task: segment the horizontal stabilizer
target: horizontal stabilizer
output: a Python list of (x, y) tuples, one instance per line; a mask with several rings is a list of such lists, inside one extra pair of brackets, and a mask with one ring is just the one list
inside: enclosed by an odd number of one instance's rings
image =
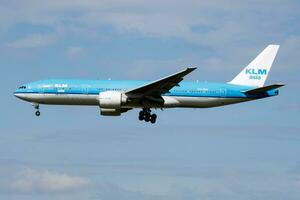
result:
[(284, 86), (284, 84), (274, 84), (266, 86), (253, 89), (245, 91), (244, 92), (244, 93), (249, 94), (256, 94), (266, 92), (270, 90), (276, 89), (280, 87)]

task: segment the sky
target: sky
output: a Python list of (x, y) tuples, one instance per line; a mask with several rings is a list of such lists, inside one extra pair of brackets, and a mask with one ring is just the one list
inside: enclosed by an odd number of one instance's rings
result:
[[(299, 78), (300, 36), (300, 2), (295, 0), (268, 0), (180, 1), (94, 0), (56, 0), (48, 1), (26, 0), (0, 0), (0, 79), (2, 95), (0, 101), (0, 199), (16, 200), (85, 199), (97, 199), (114, 200), (118, 199), (161, 200), (175, 199), (208, 200), (226, 199), (237, 200), (284, 199), (295, 200), (300, 198), (300, 125), (299, 121), (300, 107)], [(187, 76), (187, 80), (222, 82), (231, 81), (267, 44), (281, 44), (280, 48), (267, 83), (286, 83), (285, 87), (281, 88), (279, 96), (251, 102), (210, 109), (176, 109), (156, 110), (159, 119), (155, 125), (138, 121), (138, 109), (126, 113), (120, 117), (100, 117), (99, 107), (69, 106), (41, 106), (41, 116), (37, 118), (31, 105), (14, 97), (12, 92), (24, 83), (49, 78), (133, 80), (138, 79), (154, 80), (190, 66), (198, 66), (197, 70)]]

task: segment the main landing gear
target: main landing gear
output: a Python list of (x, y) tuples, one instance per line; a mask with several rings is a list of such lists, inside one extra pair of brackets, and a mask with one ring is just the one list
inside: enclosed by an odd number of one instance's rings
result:
[(143, 110), (139, 112), (139, 119), (140, 121), (144, 120), (146, 122), (151, 122), (153, 124), (156, 122), (157, 116), (156, 114), (151, 114), (151, 110), (148, 108), (143, 108)]
[(34, 108), (35, 109), (36, 109), (35, 115), (38, 117), (39, 115), (40, 117), (41, 112), (40, 114), (39, 108), (39, 104), (33, 104)]

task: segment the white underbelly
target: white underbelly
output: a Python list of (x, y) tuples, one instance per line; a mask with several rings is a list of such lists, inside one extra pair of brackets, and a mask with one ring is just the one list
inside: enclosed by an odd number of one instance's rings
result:
[(163, 96), (165, 102), (164, 105), (165, 108), (178, 107), (197, 108), (204, 108), (220, 106), (237, 103), (243, 102), (251, 100), (252, 99), (244, 98), (235, 98), (215, 97), (193, 97), (169, 96)]
[(33, 102), (35, 103), (46, 104), (65, 105), (99, 105), (98, 102), (98, 95), (77, 94), (51, 94), (35, 93), (31, 93), (29, 94), (22, 94), (24, 95), (19, 94), (19, 98), (21, 98), (27, 101)]
[[(19, 94), (19, 98), (31, 102), (42, 104), (67, 105), (99, 105), (98, 95), (76, 94), (53, 94), (33, 93), (28, 94)], [(181, 107), (192, 108), (204, 108), (220, 106), (236, 103), (252, 100), (251, 99), (241, 98), (207, 97), (193, 97), (171, 96), (163, 96), (164, 102), (163, 108)], [(144, 107), (144, 105), (135, 104), (133, 105), (123, 105), (122, 107), (128, 108), (131, 107)]]

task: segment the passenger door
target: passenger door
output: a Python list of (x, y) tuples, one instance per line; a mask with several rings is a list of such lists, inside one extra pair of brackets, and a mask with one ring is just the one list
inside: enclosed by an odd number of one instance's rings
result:
[(227, 89), (225, 88), (221, 88), (220, 91), (220, 97), (226, 97)]
[(84, 85), (86, 86), (83, 86), (82, 90), (82, 94), (88, 95), (88, 86)]

